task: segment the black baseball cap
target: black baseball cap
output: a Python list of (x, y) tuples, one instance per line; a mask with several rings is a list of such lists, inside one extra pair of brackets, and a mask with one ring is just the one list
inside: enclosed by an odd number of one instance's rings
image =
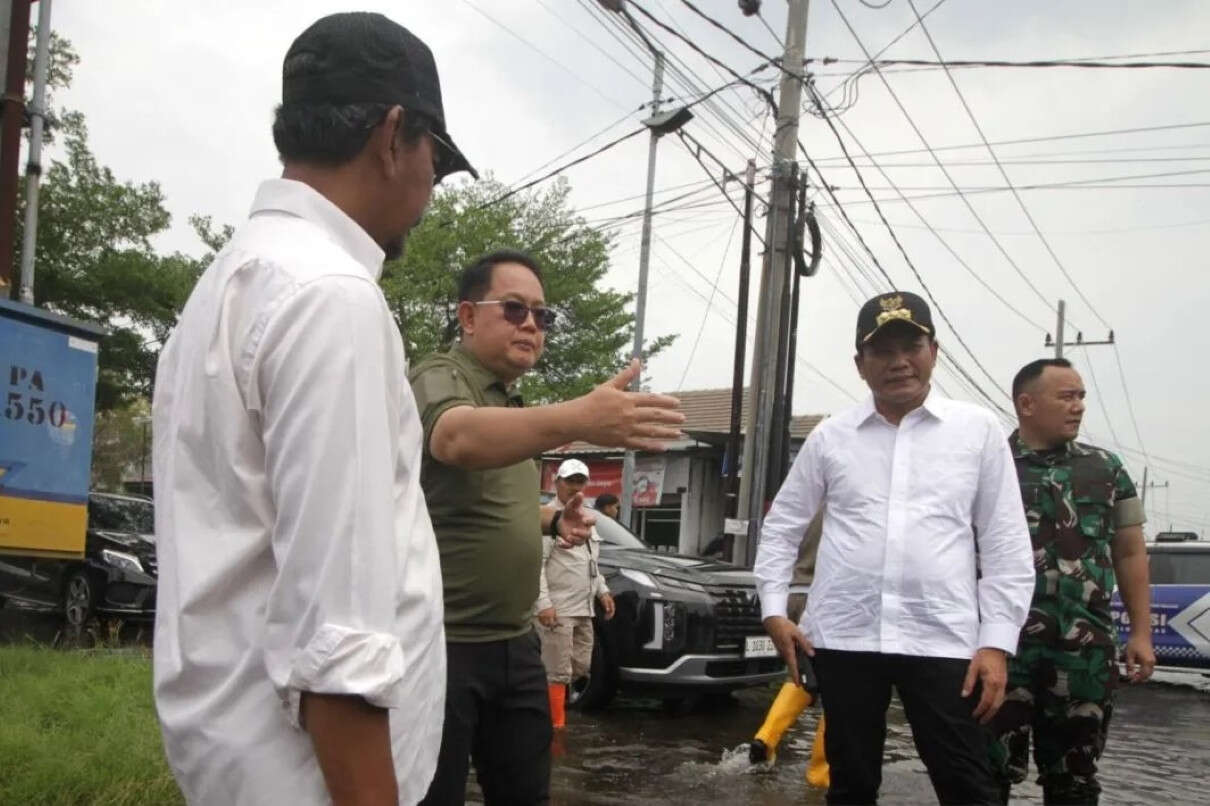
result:
[[(283, 68), (282, 104), (332, 104), (380, 103), (397, 105), (425, 116), (433, 122), (431, 129), (438, 154), (436, 180), (459, 171), (467, 171), (477, 180), (478, 174), (454, 143), (446, 128), (438, 73), (430, 48), (405, 28), (379, 13), (349, 12), (333, 14), (319, 19), (297, 37), (287, 52)], [(311, 57), (302, 61), (298, 57), (306, 53)]]
[(897, 322), (912, 326), (935, 338), (935, 330), (928, 304), (918, 295), (908, 292), (895, 291), (874, 297), (865, 302), (859, 312), (857, 320), (856, 345), (858, 351), (876, 335), (882, 328)]

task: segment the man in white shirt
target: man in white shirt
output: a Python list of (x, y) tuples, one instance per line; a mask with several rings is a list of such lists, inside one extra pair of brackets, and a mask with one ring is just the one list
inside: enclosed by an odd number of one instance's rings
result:
[(166, 754), (187, 801), (193, 804), (412, 804), (422, 797), (434, 772), (441, 735), (446, 672), (439, 560), (420, 484), (421, 433), (399, 332), (377, 282), (385, 256), (398, 256), (405, 234), (419, 221), (435, 182), (451, 172), (472, 169), (446, 133), (437, 70), (427, 45), (380, 14), (352, 13), (324, 17), (301, 34), (287, 52), (273, 134), (285, 170), (259, 187), (249, 219), (200, 278), (160, 359), (153, 409), (159, 580), (153, 680)]
[[(796, 647), (813, 656), (827, 721), (826, 754), (831, 767), (830, 804), (869, 804), (877, 801), (891, 687), (897, 691), (938, 798), (944, 804), (994, 804), (1000, 796), (987, 762), (987, 737), (982, 728), (1003, 702), (1007, 655), (1014, 653), (1035, 585), (1030, 542), (1013, 464), (1002, 429), (990, 411), (941, 397), (929, 387), (938, 347), (928, 305), (915, 294), (896, 292), (869, 299), (858, 314), (855, 364), (872, 392), (871, 398), (824, 421), (806, 440), (764, 521), (755, 567), (766, 628), (794, 672)], [(786, 599), (799, 543), (811, 518), (826, 503), (822, 539), (802, 630), (786, 618)]]

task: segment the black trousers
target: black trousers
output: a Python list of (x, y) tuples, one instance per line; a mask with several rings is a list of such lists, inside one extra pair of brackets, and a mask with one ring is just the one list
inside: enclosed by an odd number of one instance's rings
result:
[(987, 734), (971, 715), (980, 694), (978, 687), (968, 699), (960, 696), (969, 661), (964, 660), (817, 649), (814, 661), (827, 723), (824, 745), (831, 770), (831, 783), (827, 796), (828, 804), (873, 804), (877, 802), (886, 732), (886, 714), (893, 686), (898, 693), (910, 725), (917, 750), (926, 767), (940, 804), (998, 804), (999, 788), (994, 781), (988, 760)]
[(487, 806), (531, 806), (549, 803), (551, 725), (546, 675), (542, 662), (538, 635), (534, 631), (510, 640), (475, 643), (447, 643), (447, 686), (444, 727), (436, 774), (422, 805), (427, 806), (460, 806), (464, 803), (469, 764), (472, 759)]

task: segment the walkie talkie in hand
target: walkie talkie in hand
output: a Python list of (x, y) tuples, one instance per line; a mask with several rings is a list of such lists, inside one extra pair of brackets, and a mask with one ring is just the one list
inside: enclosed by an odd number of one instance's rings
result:
[(812, 694), (817, 694), (819, 690), (819, 684), (815, 674), (812, 661), (800, 644), (795, 643), (796, 660), (798, 675), (797, 684), (806, 691)]

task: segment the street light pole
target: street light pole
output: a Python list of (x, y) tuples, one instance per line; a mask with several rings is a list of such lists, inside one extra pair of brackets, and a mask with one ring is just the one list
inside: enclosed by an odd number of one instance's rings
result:
[[(633, 356), (642, 360), (644, 344), (644, 331), (647, 289), (651, 243), (653, 198), (656, 163), (657, 146), (659, 134), (653, 127), (650, 133), (646, 183), (645, 204), (641, 236), (638, 285), (636, 297)], [(631, 526), (635, 452), (628, 449), (624, 455), (623, 463), (621, 509), (620, 515), (622, 524)], [(664, 66), (664, 54), (650, 45), (654, 58), (654, 73), (652, 89), (652, 117), (658, 116), (662, 89)], [(641, 370), (632, 383), (636, 392), (641, 388)]]
[[(625, 0), (597, 0), (601, 6), (624, 17), (639, 38), (653, 55), (654, 71), (652, 89), (651, 116), (643, 121), (650, 131), (645, 200), (640, 249), (639, 273), (636, 297), (633, 357), (643, 360), (644, 334), (647, 288), (651, 244), (653, 201), (658, 137), (678, 130), (693, 117), (688, 106), (682, 106), (660, 114), (665, 55), (652, 42), (625, 8)], [(631, 527), (635, 464), (635, 452), (628, 450), (624, 453), (619, 521)], [(630, 387), (635, 391), (641, 390), (641, 369)]]
[[(651, 126), (649, 145), (645, 201), (640, 250), (639, 274), (636, 298), (633, 356), (642, 360), (643, 352), (647, 285), (651, 240), (653, 196), (658, 138), (661, 132), (655, 126)], [(601, 6), (613, 12), (621, 14), (652, 54), (654, 59), (654, 71), (652, 88), (651, 120), (658, 118), (662, 90), (664, 66), (664, 54), (654, 46), (626, 9), (624, 0), (598, 0)], [(624, 454), (623, 463), (621, 503), (619, 517), (624, 525), (631, 527), (635, 453), (628, 449)], [(632, 389), (638, 391), (641, 387), (642, 370), (632, 382)]]

